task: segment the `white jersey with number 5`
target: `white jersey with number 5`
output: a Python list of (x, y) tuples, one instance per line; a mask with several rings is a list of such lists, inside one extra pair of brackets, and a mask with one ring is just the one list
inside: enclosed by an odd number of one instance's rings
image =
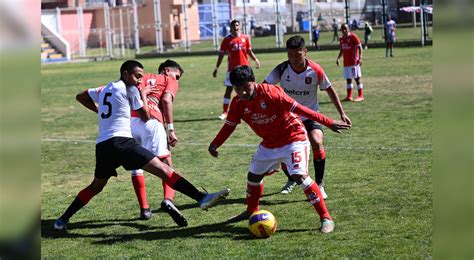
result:
[(128, 86), (121, 80), (109, 83), (107, 86), (88, 89), (88, 93), (92, 100), (98, 104), (99, 133), (96, 144), (114, 137), (125, 137), (132, 138), (130, 123), (130, 111), (140, 109), (143, 105), (138, 89), (133, 86)]

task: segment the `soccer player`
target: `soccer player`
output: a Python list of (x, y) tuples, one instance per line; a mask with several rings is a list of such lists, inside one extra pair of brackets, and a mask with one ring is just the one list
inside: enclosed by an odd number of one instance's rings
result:
[(279, 87), (265, 83), (257, 84), (252, 69), (248, 66), (238, 66), (230, 73), (230, 80), (237, 94), (233, 99), (230, 106), (228, 116), (223, 126), (208, 148), (209, 153), (214, 157), (218, 157), (218, 149), (234, 131), (241, 120), (245, 121), (256, 134), (263, 139), (253, 157), (250, 164), (250, 168), (247, 177), (247, 210), (237, 217), (244, 220), (259, 209), (259, 201), (263, 193), (263, 179), (265, 175), (279, 168), (280, 163), (285, 163), (294, 181), (300, 185), (307, 197), (318, 213), (322, 224), (320, 230), (324, 233), (332, 232), (335, 225), (327, 209), (323, 198), (317, 184), (307, 175), (307, 170), (309, 151), (309, 144), (304, 126), (301, 119), (296, 115), (300, 115), (323, 124), (334, 131), (339, 132), (344, 129), (349, 129), (350, 125), (343, 122), (337, 122), (296, 102)]
[[(131, 124), (132, 136), (141, 146), (155, 154), (163, 162), (172, 167), (172, 163), (171, 154), (168, 145), (174, 147), (178, 141), (173, 124), (173, 102), (178, 90), (178, 81), (184, 72), (180, 65), (174, 61), (169, 59), (159, 65), (158, 71), (158, 75), (152, 73), (144, 74), (141, 82), (138, 86), (139, 89), (148, 88), (146, 99), (149, 111), (150, 119), (146, 122), (141, 119), (138, 112), (132, 111)], [(142, 169), (136, 169), (131, 171), (131, 177), (135, 193), (140, 206), (140, 218), (144, 220), (152, 219), (152, 214), (147, 199), (145, 181)], [(175, 191), (162, 180), (164, 198), (161, 204), (161, 208), (170, 215), (175, 222), (181, 227), (187, 226), (187, 220), (173, 203)], [(164, 125), (163, 114), (166, 120), (168, 132), (169, 141), (167, 141), (167, 134)]]
[(223, 113), (218, 117), (223, 121), (227, 115), (227, 111), (231, 100), (232, 88), (229, 78), (230, 71), (234, 68), (239, 65), (250, 65), (247, 55), (248, 55), (255, 61), (257, 70), (260, 66), (260, 61), (256, 57), (251, 48), (250, 38), (246, 35), (240, 32), (240, 23), (237, 19), (230, 22), (230, 31), (231, 33), (224, 38), (221, 44), (219, 54), (217, 61), (216, 66), (213, 72), (214, 79), (217, 75), (218, 69), (221, 64), (225, 54), (228, 53), (228, 64), (227, 68), (226, 77), (224, 81), (224, 85), (226, 88), (224, 95), (223, 102)]
[(386, 53), (386, 57), (388, 57), (388, 53), (390, 50), (390, 57), (393, 57), (393, 45), (396, 39), (396, 33), (395, 35), (396, 28), (396, 24), (395, 22), (389, 14), (385, 27)]
[[(339, 66), (339, 60), (343, 55), (344, 63), (344, 77), (347, 83), (347, 95), (344, 101), (353, 101), (357, 102), (364, 101), (363, 90), (363, 85), (361, 80), (362, 50), (362, 46), (360, 41), (358, 37), (355, 33), (349, 31), (349, 28), (347, 24), (341, 24), (341, 30), (343, 35), (340, 38), (340, 51), (337, 58), (336, 65)], [(352, 83), (352, 78), (354, 78), (357, 84), (358, 92), (358, 97), (354, 99), (352, 97), (353, 84)]]
[(130, 123), (130, 110), (137, 111), (144, 121), (148, 121), (147, 102), (142, 101), (146, 96), (146, 91), (139, 91), (137, 87), (143, 76), (143, 64), (133, 60), (128, 60), (121, 65), (120, 72), (120, 79), (110, 83), (103, 87), (89, 89), (78, 94), (76, 98), (82, 105), (98, 114), (99, 133), (96, 144), (96, 164), (94, 178), (91, 184), (79, 192), (73, 201), (63, 214), (54, 222), (53, 228), (57, 230), (64, 230), (70, 218), (96, 195), (102, 191), (111, 176), (117, 176), (116, 169), (121, 166), (128, 170), (137, 169), (142, 169), (162, 179), (172, 188), (188, 196), (197, 201), (199, 206), (204, 210), (208, 209), (227, 196), (231, 190), (227, 188), (219, 192), (208, 194), (200, 191), (183, 177), (177, 173), (169, 166), (156, 157), (153, 153), (138, 145), (132, 137)]
[[(351, 121), (345, 113), (338, 96), (335, 90), (332, 86), (322, 67), (318, 64), (306, 58), (308, 51), (305, 45), (304, 39), (300, 36), (293, 36), (287, 40), (286, 45), (288, 59), (275, 67), (271, 73), (265, 78), (264, 83), (275, 84), (280, 83), (281, 88), (291, 97), (300, 104), (305, 106), (317, 112), (319, 111), (319, 106), (317, 96), (318, 86), (321, 91), (326, 92), (339, 113), (341, 120), (351, 126)], [(323, 144), (323, 131), (321, 125), (303, 116), (301, 118), (306, 129), (313, 152), (313, 160), (315, 171), (315, 180), (318, 185), (324, 199), (326, 199), (327, 195), (324, 188), (324, 175), (326, 156)], [(288, 177), (288, 181), (282, 189), (282, 193), (287, 194), (291, 192), (296, 184), (290, 177), (285, 166), (281, 167)]]

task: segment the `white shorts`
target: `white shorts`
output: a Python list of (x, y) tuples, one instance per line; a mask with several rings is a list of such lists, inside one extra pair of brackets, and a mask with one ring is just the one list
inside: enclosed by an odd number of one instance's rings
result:
[(257, 175), (261, 175), (274, 170), (278, 170), (280, 167), (280, 163), (285, 163), (290, 175), (296, 174), (303, 175), (308, 175), (308, 163), (310, 152), (310, 142), (306, 140), (288, 144), (282, 147), (271, 149), (266, 148), (260, 145), (252, 158), (249, 169), (250, 172)]
[(160, 158), (160, 159), (170, 157), (170, 152), (168, 147), (167, 138), (167, 134), (165, 129), (162, 123), (155, 119), (151, 119), (146, 122), (142, 121), (141, 119), (136, 117), (131, 117), (131, 130), (133, 138), (144, 148), (148, 150)]
[(344, 67), (344, 78), (347, 79), (359, 78), (363, 75), (361, 73), (361, 69), (360, 65), (355, 65), (351, 66), (348, 66)]
[(227, 70), (226, 75), (224, 82), (224, 86), (227, 87), (233, 87), (230, 81), (230, 72), (228, 71)]

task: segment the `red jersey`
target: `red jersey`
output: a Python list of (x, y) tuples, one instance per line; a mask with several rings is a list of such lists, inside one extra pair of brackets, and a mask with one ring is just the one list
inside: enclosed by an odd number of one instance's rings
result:
[(343, 54), (344, 63), (344, 67), (351, 66), (358, 64), (358, 59), (359, 55), (357, 46), (361, 46), (361, 43), (357, 35), (351, 32), (350, 31), (346, 37), (342, 36), (340, 38), (340, 48)]
[(293, 109), (299, 104), (290, 97), (280, 88), (273, 85), (263, 83), (257, 84), (255, 90), (256, 94), (252, 100), (245, 100), (241, 99), (237, 96), (234, 97), (229, 108), (228, 115), (225, 123), (234, 126), (241, 123), (241, 120), (245, 121), (257, 135), (263, 139), (261, 145), (267, 148), (274, 148), (281, 147), (290, 143), (299, 141), (306, 140), (306, 130), (301, 120), (298, 115), (292, 113)]
[(247, 51), (251, 49), (251, 45), (250, 40), (248, 36), (244, 34), (240, 34), (240, 35), (236, 37), (229, 33), (223, 40), (221, 44), (220, 51), (222, 53), (228, 53), (228, 71), (230, 71), (234, 68), (239, 65), (250, 65), (247, 55)]
[[(160, 75), (149, 73), (151, 74), (145, 74), (142, 79), (140, 84), (137, 87), (140, 89), (144, 87), (149, 85), (153, 86), (150, 93), (147, 96), (147, 102), (151, 117), (155, 118), (162, 123), (164, 123), (163, 117), (161, 109), (161, 105), (160, 101), (163, 94), (167, 92), (175, 97), (178, 91), (178, 83), (175, 79), (162, 74), (158, 74)], [(132, 117), (139, 117), (138, 113), (132, 110)]]

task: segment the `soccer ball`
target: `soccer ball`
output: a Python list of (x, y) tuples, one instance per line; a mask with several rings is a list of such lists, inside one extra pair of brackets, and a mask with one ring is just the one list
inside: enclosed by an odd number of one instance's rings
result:
[(267, 238), (271, 236), (275, 233), (277, 226), (277, 220), (271, 212), (264, 210), (260, 210), (255, 212), (250, 216), (249, 220), (249, 224), (248, 226), (250, 231), (255, 237), (260, 238)]

